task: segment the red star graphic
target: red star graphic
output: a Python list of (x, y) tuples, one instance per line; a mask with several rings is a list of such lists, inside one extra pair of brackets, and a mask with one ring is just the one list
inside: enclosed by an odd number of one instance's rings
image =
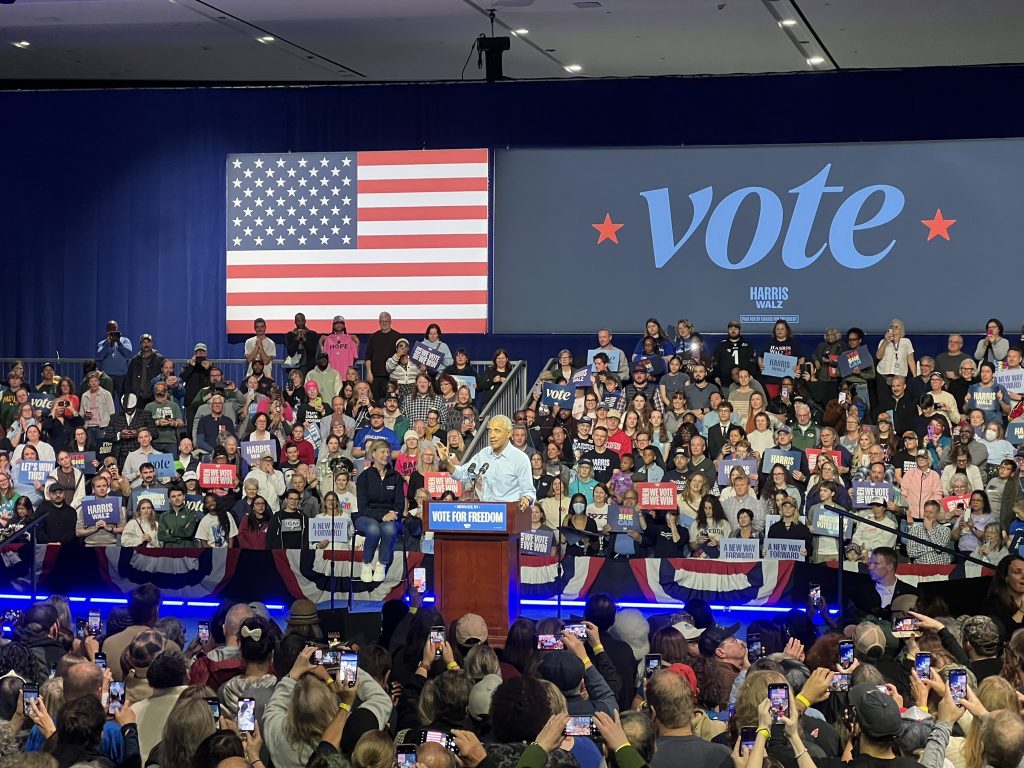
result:
[(923, 220), (920, 222), (930, 230), (927, 239), (929, 241), (938, 236), (950, 241), (950, 237), (948, 231), (950, 226), (956, 223), (956, 219), (944, 219), (942, 213), (941, 209), (937, 209), (936, 213), (933, 219), (929, 220)]
[(617, 235), (618, 230), (622, 228), (625, 224), (617, 224), (613, 223), (611, 218), (610, 213), (606, 213), (603, 223), (595, 224), (591, 226), (596, 229), (600, 234), (597, 244), (604, 242), (606, 240), (610, 240), (616, 244), (620, 243)]

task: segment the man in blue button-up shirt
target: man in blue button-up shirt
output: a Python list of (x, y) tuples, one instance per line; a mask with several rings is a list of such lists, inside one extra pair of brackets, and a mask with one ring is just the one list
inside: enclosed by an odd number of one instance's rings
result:
[(509, 442), (512, 431), (512, 421), (506, 416), (495, 416), (488, 423), (489, 447), (485, 448), (473, 457), (468, 466), (459, 465), (449, 453), (446, 446), (438, 444), (438, 454), (442, 461), (446, 461), (453, 477), (463, 483), (479, 481), (478, 496), (481, 501), (507, 502), (518, 501), (523, 509), (535, 501), (536, 494), (532, 480), (532, 469), (527, 455)]

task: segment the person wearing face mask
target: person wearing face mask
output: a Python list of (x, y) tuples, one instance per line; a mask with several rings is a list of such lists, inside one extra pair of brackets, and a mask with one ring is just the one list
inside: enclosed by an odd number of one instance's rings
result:
[[(600, 541), (597, 525), (594, 519), (587, 514), (588, 503), (586, 497), (581, 493), (576, 493), (570, 498), (569, 512), (561, 525), (568, 530), (565, 535), (567, 556), (593, 555), (597, 553)], [(584, 533), (578, 534), (572, 531), (579, 531)]]
[(150, 413), (139, 409), (136, 394), (128, 393), (121, 398), (122, 411), (113, 415), (108, 424), (104, 438), (112, 444), (111, 454), (116, 458), (118, 467), (122, 467), (129, 453), (139, 448), (138, 435), (138, 429), (145, 427), (153, 434), (157, 431)]
[(316, 356), (316, 365), (306, 374), (306, 383), (312, 382), (316, 384), (322, 397), (329, 402), (340, 391), (342, 382), (338, 371), (329, 366), (329, 356), (325, 351)]
[(985, 467), (982, 472), (989, 478), (996, 476), (1000, 463), (1007, 459), (1013, 460), (1015, 447), (1003, 438), (1003, 428), (1001, 422), (991, 419), (985, 426), (983, 437), (984, 445), (988, 453)]

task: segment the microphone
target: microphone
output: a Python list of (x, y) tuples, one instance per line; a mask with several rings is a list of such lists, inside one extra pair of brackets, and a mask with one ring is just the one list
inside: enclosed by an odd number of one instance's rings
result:
[(489, 467), (489, 463), (484, 463), (481, 467), (478, 474), (482, 477), (485, 474)]
[(467, 474), (475, 480), (477, 476), (477, 466), (475, 462), (471, 463), (467, 469)]

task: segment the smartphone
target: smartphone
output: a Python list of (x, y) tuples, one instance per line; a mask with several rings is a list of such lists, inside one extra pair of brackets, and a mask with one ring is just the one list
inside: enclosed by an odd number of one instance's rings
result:
[(927, 432), (928, 438), (934, 440), (935, 436), (935, 428), (933, 424), (929, 424), (927, 428)]
[(837, 401), (839, 405), (845, 405), (848, 396), (846, 392), (840, 392), (838, 395)]
[(413, 581), (415, 590), (419, 593), (424, 593), (426, 590), (426, 573), (425, 568), (419, 567), (413, 569)]
[(790, 714), (789, 697), (790, 693), (788, 684), (782, 683), (769, 684), (768, 689), (768, 697), (770, 704), (770, 710), (772, 717), (774, 723), (781, 723), (783, 718), (789, 718)]
[(89, 633), (94, 636), (100, 635), (102, 630), (102, 625), (100, 611), (98, 610), (89, 610), (88, 623)]
[(838, 660), (839, 666), (845, 669), (849, 668), (854, 663), (854, 643), (851, 641), (841, 641), (839, 644), (839, 656)]
[(574, 635), (581, 640), (585, 640), (587, 636), (587, 629), (585, 625), (581, 624), (568, 624), (563, 628), (569, 633)]
[(204, 643), (208, 642), (210, 635), (210, 621), (198, 621), (198, 636), (200, 641)]
[(78, 619), (76, 623), (76, 637), (81, 640), (85, 639), (89, 630), (89, 625), (87, 619)]
[(105, 653), (100, 652), (95, 654), (95, 663), (102, 669), (107, 669), (107, 661)]
[(341, 636), (340, 632), (328, 632), (327, 634), (328, 646), (331, 647), (342, 645)]
[(396, 755), (398, 768), (412, 767), (417, 762), (417, 747), (413, 744), (398, 744), (396, 747)]
[(562, 640), (559, 636), (548, 634), (539, 634), (537, 637), (537, 649), (542, 650), (564, 650), (564, 644)]
[(740, 735), (741, 747), (748, 752), (754, 748), (757, 730), (756, 726), (745, 726), (741, 728)]
[(593, 721), (593, 716), (589, 715), (573, 716), (568, 718), (563, 733), (567, 736), (584, 736), (588, 737), (596, 735), (597, 731)]
[(763, 649), (761, 641), (761, 635), (758, 633), (749, 633), (747, 637), (748, 654), (751, 659), (758, 659), (762, 657), (763, 653)]
[(109, 714), (114, 714), (123, 707), (125, 699), (125, 682), (121, 681), (111, 681), (109, 685), (108, 694), (107, 710)]
[(357, 685), (358, 662), (358, 657), (356, 653), (352, 652), (345, 652), (340, 654), (339, 670), (337, 679), (339, 684), (344, 684), (353, 689)]
[(833, 675), (829, 690), (835, 692), (849, 691), (850, 687), (851, 673), (837, 673)]
[(220, 728), (220, 722), (221, 712), (219, 699), (215, 697), (205, 698), (209, 707), (217, 729), (218, 731)]
[(430, 631), (429, 638), (434, 647), (435, 653), (435, 657), (441, 657), (443, 647), (446, 637), (446, 629), (442, 626), (431, 626)]
[(644, 671), (645, 679), (650, 679), (654, 673), (656, 671), (661, 667), (662, 659), (662, 654), (646, 654), (644, 658)]
[(317, 664), (326, 667), (334, 667), (340, 664), (342, 655), (340, 651), (334, 650), (326, 650), (318, 648), (313, 655), (313, 661)]
[(788, 397), (790, 392), (789, 387), (783, 385), (780, 389), (780, 397), (784, 399)]
[(910, 616), (906, 616), (895, 620), (893, 624), (893, 634), (897, 637), (905, 637), (919, 630), (919, 624), (918, 620)]
[(255, 732), (256, 725), (255, 714), (255, 699), (246, 697), (239, 700), (237, 723), (239, 731), (244, 732), (251, 733)]
[(807, 374), (809, 376), (813, 374), (813, 363), (805, 362), (803, 366), (804, 370)]
[(39, 697), (39, 690), (37, 685), (25, 684), (22, 689), (24, 700), (24, 715), (26, 718), (30, 717), (31, 711), (30, 701)]
[(920, 652), (916, 654), (915, 661), (915, 670), (919, 679), (930, 679), (931, 665), (931, 654), (927, 652)]
[(809, 600), (811, 604), (816, 606), (821, 605), (822, 597), (820, 584), (811, 583), (809, 586)]
[(423, 733), (421, 743), (425, 743), (429, 742), (441, 744), (447, 750), (452, 752), (457, 755), (458, 751), (455, 742), (455, 738), (452, 734), (441, 731), (431, 730), (421, 732)]
[(966, 700), (968, 692), (967, 673), (965, 669), (954, 669), (949, 671), (949, 688), (954, 701)]

